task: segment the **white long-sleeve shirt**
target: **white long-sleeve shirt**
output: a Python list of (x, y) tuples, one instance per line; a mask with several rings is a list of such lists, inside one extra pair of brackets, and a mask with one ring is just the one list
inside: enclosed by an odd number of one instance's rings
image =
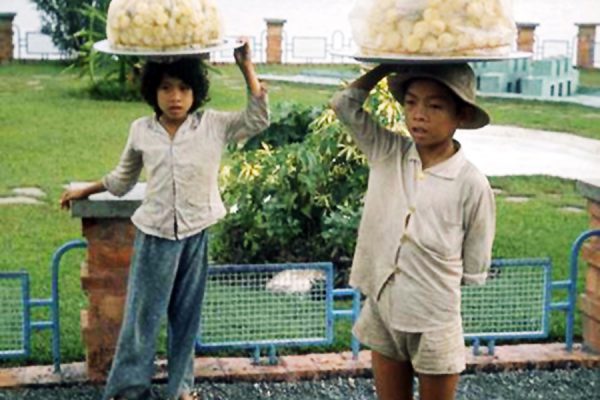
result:
[(249, 95), (246, 110), (239, 112), (221, 112), (210, 109), (190, 114), (172, 138), (154, 116), (140, 118), (132, 123), (126, 145), (117, 167), (103, 178), (102, 182), (111, 194), (122, 196), (132, 189), (139, 177), (142, 167), (146, 167), (147, 183), (144, 200), (132, 217), (133, 223), (144, 233), (173, 240), (185, 238), (201, 231), (221, 219), (227, 213), (218, 189), (218, 174), (222, 154), (227, 142), (240, 140), (258, 134), (269, 126), (269, 115), (266, 92), (258, 96)]
[(391, 325), (398, 330), (412, 332), (423, 332), (442, 328), (460, 320), (461, 284), (480, 284), (485, 281), (490, 264), (493, 240), (495, 233), (495, 205), (493, 193), (486, 177), (469, 162), (460, 148), (451, 158), (424, 170), (418, 153), (412, 140), (389, 131), (377, 123), (362, 107), (369, 92), (351, 87), (335, 95), (331, 103), (339, 119), (348, 126), (358, 146), (366, 155), (370, 170), (367, 190), (349, 284), (376, 299), (389, 278), (394, 274), (393, 293), (394, 311)]

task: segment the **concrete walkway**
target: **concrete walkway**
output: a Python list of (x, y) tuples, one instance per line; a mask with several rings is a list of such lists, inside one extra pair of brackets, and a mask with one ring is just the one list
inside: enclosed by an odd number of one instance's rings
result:
[(484, 97), (505, 99), (518, 100), (540, 101), (562, 103), (568, 103), (577, 104), (590, 107), (600, 108), (600, 95), (576, 94), (571, 96), (551, 97), (528, 96), (520, 94), (505, 93), (501, 94), (495, 94), (477, 93), (478, 97)]
[(524, 175), (546, 175), (591, 182), (600, 180), (600, 140), (589, 139), (566, 133), (535, 130), (509, 126), (490, 125), (475, 131), (464, 130), (457, 132), (455, 137), (462, 145), (466, 155), (483, 173), (489, 176)]

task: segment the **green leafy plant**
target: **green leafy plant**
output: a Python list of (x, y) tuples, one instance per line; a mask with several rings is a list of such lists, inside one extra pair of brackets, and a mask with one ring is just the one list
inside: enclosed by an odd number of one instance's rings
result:
[(243, 146), (243, 150), (256, 150), (262, 148), (262, 142), (272, 147), (279, 147), (286, 144), (293, 143), (302, 142), (309, 131), (309, 126), (313, 120), (319, 116), (322, 111), (322, 107), (301, 106), (296, 103), (290, 102), (283, 102), (281, 103), (275, 103), (272, 107), (272, 114), (271, 123), (268, 129), (260, 135), (249, 139)]
[(86, 25), (74, 34), (80, 45), (77, 52), (77, 57), (69, 68), (78, 70), (81, 77), (86, 76), (90, 79), (89, 93), (93, 98), (105, 100), (140, 100), (139, 90), (141, 65), (140, 58), (131, 56), (120, 57), (98, 52), (92, 48), (95, 43), (104, 39), (106, 35), (106, 9), (97, 5), (85, 4), (76, 10), (82, 20), (87, 21)]
[(42, 18), (42, 32), (51, 36), (53, 42), (59, 49), (70, 53), (79, 51), (81, 47), (85, 42), (77, 33), (84, 26), (88, 28), (91, 24), (94, 30), (99, 30), (104, 28), (99, 21), (94, 21), (89, 19), (89, 15), (80, 11), (85, 7), (91, 7), (98, 10), (107, 11), (110, 0), (32, 0), (41, 12)]
[[(356, 233), (361, 211), (363, 193), (366, 187), (368, 170), (364, 156), (356, 147), (349, 133), (337, 119), (331, 109), (326, 109), (305, 128), (304, 124), (287, 124), (288, 129), (302, 129), (298, 132), (286, 132), (271, 144), (262, 141), (259, 149), (232, 153), (230, 162), (221, 172), (224, 201), (231, 206), (229, 216), (212, 231), (215, 237), (211, 245), (211, 256), (219, 262), (245, 263), (250, 262), (276, 262), (332, 260), (343, 275), (348, 268), (354, 247)], [(397, 131), (402, 132), (402, 112), (385, 87), (385, 82), (373, 90), (366, 107), (383, 123)], [(302, 109), (290, 112), (286, 106), (278, 111), (286, 115), (304, 115)], [(286, 125), (276, 123), (272, 133)], [(295, 142), (300, 137), (305, 139), (301, 142)], [(274, 116), (274, 121), (280, 121), (278, 116)], [(284, 140), (291, 142), (283, 145)]]

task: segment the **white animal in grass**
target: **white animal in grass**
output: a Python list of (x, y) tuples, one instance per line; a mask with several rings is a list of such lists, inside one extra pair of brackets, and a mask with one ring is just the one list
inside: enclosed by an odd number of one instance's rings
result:
[(272, 292), (279, 293), (300, 294), (309, 293), (316, 281), (323, 280), (325, 279), (325, 274), (323, 270), (305, 269), (289, 269), (278, 273), (266, 283), (266, 289)]

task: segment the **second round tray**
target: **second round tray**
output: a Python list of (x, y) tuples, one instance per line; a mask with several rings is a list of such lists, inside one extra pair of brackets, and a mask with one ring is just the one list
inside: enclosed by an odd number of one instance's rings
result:
[(388, 54), (366, 55), (358, 53), (334, 53), (331, 54), (338, 56), (354, 58), (357, 61), (366, 63), (389, 64), (440, 64), (489, 61), (501, 61), (515, 59), (524, 59), (532, 57), (532, 53), (524, 52), (513, 52), (506, 55), (476, 55), (454, 56), (439, 56), (411, 54)]

